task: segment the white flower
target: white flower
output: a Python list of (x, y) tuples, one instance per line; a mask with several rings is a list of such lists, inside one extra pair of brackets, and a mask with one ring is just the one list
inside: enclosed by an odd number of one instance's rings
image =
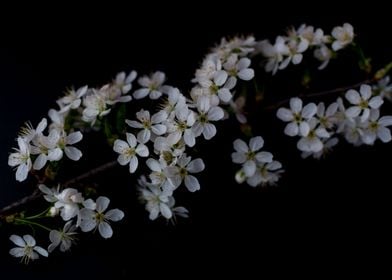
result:
[(90, 123), (92, 124), (93, 126), (96, 121), (97, 117), (101, 117), (105, 116), (110, 113), (111, 109), (107, 107), (107, 104), (105, 98), (98, 93), (100, 92), (94, 89), (91, 94), (85, 97), (83, 101), (85, 108), (83, 111), (83, 115), (82, 117), (83, 121)]
[(57, 200), (54, 206), (58, 209), (60, 209), (62, 220), (67, 221), (71, 219), (79, 214), (79, 204), (82, 204), (84, 200), (82, 194), (75, 189), (71, 188), (68, 188), (63, 190), (60, 194), (56, 195)]
[(38, 136), (43, 134), (42, 133), (45, 129), (47, 126), (47, 119), (45, 118), (43, 118), (37, 126), (37, 128), (33, 128), (32, 124), (28, 122), (29, 123), (26, 123), (24, 127), (21, 128), (20, 135), (28, 144)]
[(27, 264), (30, 260), (34, 260), (39, 258), (39, 254), (45, 257), (48, 257), (48, 252), (40, 246), (36, 246), (36, 242), (34, 238), (30, 235), (24, 235), (22, 239), (19, 235), (12, 235), (11, 234), (10, 239), (14, 244), (18, 246), (10, 250), (9, 252), (12, 256), (17, 257), (21, 257), (22, 259), (21, 261)]
[(134, 173), (138, 166), (138, 160), (136, 154), (142, 157), (146, 157), (149, 155), (149, 151), (147, 147), (143, 144), (138, 144), (136, 139), (134, 135), (130, 133), (126, 133), (127, 142), (117, 139), (114, 143), (113, 150), (119, 154), (118, 161), (120, 165), (125, 165), (129, 163), (129, 169), (130, 173)]
[(72, 109), (76, 109), (80, 107), (81, 103), (81, 98), (87, 93), (88, 87), (89, 86), (83, 86), (85, 87), (80, 87), (75, 93), (75, 89), (69, 90), (67, 95), (57, 100), (57, 102), (61, 109), (60, 108), (60, 113), (64, 113), (67, 112)]
[(210, 121), (216, 121), (220, 120), (224, 117), (224, 113), (221, 107), (215, 106), (211, 107), (209, 101), (203, 98), (202, 102), (197, 106), (199, 113), (194, 124), (192, 128), (193, 132), (196, 137), (200, 136), (202, 133), (206, 140), (213, 138), (216, 134), (216, 129), (215, 125), (211, 124)]
[(257, 152), (262, 148), (264, 144), (264, 139), (260, 136), (250, 138), (249, 147), (243, 140), (239, 139), (235, 140), (233, 144), (236, 152), (232, 153), (232, 159), (234, 163), (243, 164), (243, 170), (246, 176), (249, 177), (253, 176), (256, 171), (256, 163), (267, 163), (271, 162), (273, 157), (271, 153), (267, 152)]
[(322, 139), (323, 145), (323, 149), (318, 152), (314, 153), (315, 152), (302, 152), (301, 156), (302, 158), (306, 158), (312, 155), (314, 159), (319, 159), (324, 155), (325, 155), (333, 150), (331, 149), (338, 144), (338, 138), (334, 137), (335, 138), (325, 139), (327, 138)]
[(277, 71), (279, 69), (283, 69), (288, 66), (289, 60), (284, 63), (282, 62), (285, 56), (288, 56), (290, 52), (289, 47), (287, 46), (284, 38), (279, 35), (276, 39), (274, 46), (267, 40), (261, 41), (258, 46), (260, 51), (264, 57), (269, 58), (265, 66), (265, 72), (272, 72), (273, 76)]
[(314, 118), (309, 121), (309, 130), (307, 135), (302, 137), (298, 142), (297, 144), (297, 148), (302, 151), (309, 152), (317, 153), (323, 149), (323, 143), (321, 139), (330, 137), (330, 135), (324, 127), (322, 127), (318, 126), (318, 121)]
[(320, 70), (322, 70), (327, 67), (327, 66), (329, 62), (332, 57), (332, 51), (325, 45), (321, 45), (320, 47), (314, 50), (314, 57), (323, 63), (317, 68)]
[(246, 103), (246, 99), (245, 96), (239, 96), (235, 101), (231, 100), (230, 103), (229, 102), (231, 108), (235, 114), (236, 117), (239, 123), (243, 124), (247, 123), (247, 119), (244, 112), (244, 108)]
[(229, 75), (235, 78), (239, 78), (242, 80), (248, 81), (252, 79), (254, 76), (254, 70), (250, 68), (249, 67), (251, 63), (250, 59), (245, 57), (238, 59), (238, 55), (236, 54), (232, 54), (223, 65), (224, 69), (226, 70)]
[(49, 238), (52, 243), (49, 245), (48, 250), (49, 253), (53, 252), (53, 251), (56, 247), (60, 245), (60, 251), (63, 252), (69, 250), (72, 244), (75, 239), (74, 235), (76, 235), (76, 227), (73, 223), (72, 221), (69, 221), (64, 225), (63, 230), (59, 231), (55, 230), (50, 231)]
[(44, 195), (44, 199), (49, 202), (52, 203), (58, 201), (58, 195), (60, 194), (59, 190), (60, 186), (59, 186), (56, 188), (49, 189), (48, 187), (42, 184), (41, 184), (38, 186), (42, 193), (43, 191)]
[(335, 40), (332, 44), (332, 49), (335, 51), (342, 49), (353, 41), (354, 35), (353, 27), (350, 23), (346, 23), (341, 27), (339, 26), (334, 28), (332, 31), (332, 36), (333, 36)]
[(315, 115), (317, 111), (317, 107), (314, 103), (310, 103), (306, 105), (306, 106), (302, 108), (302, 100), (298, 98), (290, 98), (290, 110), (286, 108), (280, 108), (277, 112), (277, 117), (286, 122), (290, 122), (286, 126), (284, 132), (286, 135), (293, 136), (298, 136), (296, 135), (304, 136), (308, 135), (309, 131), (309, 125), (307, 121)]
[(164, 134), (168, 130), (166, 126), (162, 124), (168, 117), (167, 113), (163, 110), (158, 112), (151, 117), (150, 116), (150, 112), (143, 109), (136, 113), (136, 116), (139, 121), (126, 120), (126, 123), (131, 127), (135, 128), (142, 129), (137, 135), (137, 138), (140, 143), (146, 143), (150, 140), (151, 136), (151, 131), (155, 135), (160, 135)]
[(259, 185), (265, 186), (266, 185), (275, 185), (278, 180), (279, 180), (281, 172), (282, 173), (283, 172), (281, 163), (277, 161), (273, 161), (268, 163), (264, 163), (258, 166), (256, 171), (253, 176), (249, 177), (247, 180), (247, 182), (250, 186), (255, 187)]
[(151, 77), (145, 76), (142, 77), (138, 79), (138, 83), (142, 86), (142, 88), (137, 90), (133, 93), (134, 98), (137, 99), (141, 99), (147, 96), (148, 94), (151, 99), (157, 99), (162, 96), (162, 86), (165, 81), (165, 74), (162, 72), (157, 72), (153, 73)]
[(154, 221), (160, 214), (167, 219), (172, 218), (173, 213), (170, 206), (169, 207), (170, 201), (174, 199), (168, 193), (164, 191), (158, 186), (144, 182), (140, 182), (143, 188), (139, 188), (140, 194), (140, 198), (146, 202), (146, 210), (150, 213), (149, 218)]
[(168, 128), (168, 142), (173, 145), (179, 142), (182, 138), (187, 146), (192, 147), (195, 145), (195, 136), (192, 130), (192, 127), (196, 120), (195, 118), (195, 114), (193, 111), (189, 110), (187, 106), (185, 106), (175, 111), (175, 120), (166, 124)]
[(391, 131), (386, 127), (392, 125), (392, 116), (384, 116), (380, 118), (380, 114), (379, 110), (372, 109), (370, 113), (369, 119), (364, 126), (364, 130), (361, 136), (363, 142), (369, 145), (373, 145), (376, 139), (378, 138), (384, 143), (390, 142), (392, 140)]
[(146, 161), (146, 164), (150, 169), (152, 171), (149, 176), (150, 180), (151, 180), (152, 184), (159, 186), (165, 191), (167, 192), (171, 192), (173, 191), (175, 187), (169, 179), (167, 178), (165, 170), (167, 168), (167, 164), (165, 160), (160, 160), (160, 161), (150, 158)]
[(348, 90), (345, 95), (346, 99), (354, 106), (349, 107), (346, 111), (346, 116), (350, 118), (354, 118), (358, 116), (362, 113), (361, 118), (361, 123), (367, 120), (369, 116), (370, 112), (370, 108), (373, 109), (378, 109), (383, 104), (383, 100), (380, 96), (376, 96), (372, 97), (372, 90), (369, 85), (363, 84), (360, 88), (360, 94), (356, 91), (352, 89)]
[(198, 173), (204, 170), (205, 166), (203, 161), (199, 158), (191, 161), (191, 157), (187, 157), (184, 153), (178, 160), (176, 166), (170, 166), (166, 168), (167, 176), (172, 182), (175, 187), (178, 187), (184, 179), (185, 185), (190, 192), (194, 192), (200, 189), (200, 185), (196, 177), (189, 174)]
[(17, 181), (21, 182), (25, 180), (28, 176), (28, 172), (30, 171), (32, 166), (32, 162), (30, 156), (30, 148), (28, 143), (22, 137), (18, 137), (17, 141), (19, 146), (18, 149), (15, 149), (16, 153), (11, 153), (8, 160), (8, 165), (12, 167), (16, 167), (17, 166), (16, 174), (15, 176)]
[(46, 165), (47, 161), (58, 161), (62, 158), (63, 154), (62, 150), (57, 145), (60, 140), (61, 136), (59, 131), (55, 130), (51, 130), (48, 136), (41, 135), (37, 135), (37, 136), (33, 141), (34, 146), (31, 146), (31, 153), (39, 156), (35, 160), (33, 166), (34, 170), (40, 170)]
[(122, 94), (127, 94), (132, 88), (132, 82), (136, 79), (137, 75), (136, 71), (131, 71), (127, 77), (125, 72), (121, 72), (117, 74), (113, 84), (118, 88), (121, 90)]
[(317, 107), (317, 117), (321, 126), (327, 129), (331, 129), (334, 125), (336, 122), (336, 117), (335, 115), (338, 109), (338, 103), (336, 102), (331, 103), (328, 107), (326, 111), (325, 108), (325, 104), (322, 102), (320, 102)]
[(110, 201), (107, 197), (99, 196), (96, 201), (96, 211), (87, 208), (83, 208), (80, 212), (80, 219), (81, 217), (80, 225), (82, 232), (88, 232), (98, 227), (99, 232), (102, 237), (106, 239), (112, 237), (113, 232), (111, 227), (108, 221), (119, 221), (124, 218), (124, 212), (118, 209), (113, 209), (108, 211), (104, 213), (109, 205)]
[(378, 81), (377, 85), (374, 85), (372, 88), (375, 94), (376, 94), (382, 97), (383, 99), (384, 97), (386, 98), (390, 101), (392, 101), (392, 85), (390, 82), (390, 76), (386, 76), (386, 77)]

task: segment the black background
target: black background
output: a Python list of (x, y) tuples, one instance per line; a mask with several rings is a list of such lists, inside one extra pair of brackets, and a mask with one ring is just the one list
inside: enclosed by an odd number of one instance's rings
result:
[[(112, 206), (126, 209), (127, 219), (114, 226), (114, 237), (106, 241), (88, 233), (68, 254), (55, 254), (48, 260), (41, 260), (26, 267), (7, 255), (12, 245), (8, 240), (10, 232), (0, 229), (0, 263), (1, 279), (9, 279), (13, 276), (27, 276), (31, 279), (61, 279), (89, 277), (93, 279), (110, 275), (114, 279), (129, 278), (139, 273), (146, 276), (194, 275), (212, 269), (219, 273), (256, 271), (261, 274), (269, 270), (280, 271), (289, 263), (300, 262), (299, 269), (315, 264), (323, 271), (342, 266), (347, 268), (347, 260), (354, 258), (365, 260), (389, 250), (390, 205), (389, 200), (391, 146), (377, 143), (374, 147), (354, 148), (346, 144), (340, 144), (334, 153), (323, 161), (301, 160), (293, 140), (283, 136), (283, 124), (276, 120), (273, 114), (260, 119), (260, 130), (266, 141), (266, 148), (282, 161), (287, 171), (277, 187), (261, 189), (235, 185), (233, 177), (234, 169), (230, 160), (235, 129), (223, 124), (215, 139), (201, 146), (207, 169), (201, 176), (202, 190), (196, 194), (184, 195), (177, 201), (191, 210), (190, 220), (180, 220), (176, 227), (161, 221), (150, 222), (146, 213), (138, 204), (132, 183), (125, 172), (120, 175), (109, 173), (100, 179), (105, 183), (104, 194), (116, 193), (119, 188), (122, 197), (114, 196)], [(360, 43), (378, 66), (391, 60), (391, 43), (383, 39), (391, 35), (389, 20), (381, 18), (377, 21), (370, 21), (358, 16), (294, 16), (270, 20), (260, 14), (238, 11), (242, 16), (218, 16), (214, 13), (193, 15), (187, 14), (150, 13), (146, 9), (144, 20), (136, 19), (134, 10), (128, 14), (89, 13), (80, 15), (23, 17), (24, 21), (15, 17), (3, 26), (0, 50), (0, 128), (1, 132), (0, 173), (0, 206), (7, 204), (31, 191), (26, 184), (17, 184), (14, 180), (14, 173), (7, 165), (8, 153), (15, 144), (14, 140), (20, 126), (27, 120), (37, 123), (68, 86), (101, 85), (109, 80), (119, 71), (136, 69), (141, 74), (160, 69), (168, 74), (170, 84), (186, 88), (203, 56), (222, 36), (253, 33), (259, 38), (273, 38), (284, 31), (287, 26), (305, 23), (321, 27), (328, 33), (334, 26), (349, 22), (353, 24)], [(352, 79), (352, 73), (339, 71), (336, 67), (321, 78), (334, 84)], [(323, 256), (333, 254), (333, 260), (322, 261)], [(30, 229), (14, 229), (21, 235)]]

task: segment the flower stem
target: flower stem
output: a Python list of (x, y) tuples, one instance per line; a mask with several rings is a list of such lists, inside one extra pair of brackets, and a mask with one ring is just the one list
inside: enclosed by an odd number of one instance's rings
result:
[(15, 218), (15, 224), (22, 225), (28, 225), (37, 226), (50, 232), (51, 230), (51, 229), (39, 223), (24, 219), (19, 218)]

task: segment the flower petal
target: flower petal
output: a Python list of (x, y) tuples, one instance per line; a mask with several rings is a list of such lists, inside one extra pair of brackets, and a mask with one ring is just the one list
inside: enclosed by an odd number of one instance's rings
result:
[(105, 215), (105, 218), (112, 221), (118, 221), (122, 220), (124, 216), (124, 212), (118, 209), (111, 209), (113, 210), (109, 210)]
[(112, 237), (113, 233), (111, 226), (107, 223), (105, 222), (101, 222), (98, 226), (99, 232), (103, 238), (107, 239), (108, 238)]
[(107, 208), (110, 202), (110, 199), (106, 197), (102, 196), (101, 196), (97, 198), (96, 203), (96, 210), (99, 214), (100, 213), (104, 212)]

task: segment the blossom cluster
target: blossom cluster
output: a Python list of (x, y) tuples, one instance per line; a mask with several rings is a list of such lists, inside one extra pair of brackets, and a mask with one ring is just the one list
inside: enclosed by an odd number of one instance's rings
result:
[(278, 70), (283, 70), (291, 63), (295, 65), (300, 64), (303, 59), (303, 54), (308, 50), (313, 49), (314, 57), (322, 63), (319, 67), (319, 70), (324, 69), (328, 64), (331, 58), (336, 57), (336, 52), (344, 48), (352, 43), (354, 36), (354, 30), (351, 24), (346, 23), (342, 26), (334, 27), (330, 35), (326, 35), (320, 27), (316, 29), (312, 26), (303, 24), (298, 29), (290, 28), (286, 36), (278, 36), (276, 39), (274, 44), (271, 44), (269, 40), (264, 40), (259, 43), (257, 47), (258, 50), (264, 57), (269, 58), (265, 64), (265, 71), (274, 73), (275, 75)]
[(391, 87), (388, 76), (372, 87), (366, 84), (362, 84), (358, 91), (354, 89), (349, 89), (345, 94), (345, 99), (339, 98), (327, 106), (322, 102), (317, 104), (313, 103), (309, 103), (303, 106), (303, 101), (299, 98), (295, 97), (290, 99), (290, 108), (280, 108), (277, 112), (277, 117), (283, 121), (288, 122), (284, 130), (285, 134), (292, 137), (299, 136), (300, 138), (297, 144), (297, 148), (302, 152), (302, 157), (307, 157), (311, 155), (316, 158), (320, 158), (325, 153), (338, 143), (337, 135), (341, 135), (348, 142), (356, 146), (364, 145), (373, 145), (378, 138), (385, 143), (392, 141), (391, 130), (387, 127), (392, 125), (392, 115), (381, 116), (380, 109), (384, 101), (384, 97), (390, 96)]
[[(317, 69), (324, 69), (337, 52), (353, 43), (354, 35), (353, 27), (346, 23), (334, 28), (329, 36), (321, 29), (306, 25), (290, 29), (287, 36), (278, 36), (273, 45), (267, 40), (257, 41), (252, 36), (222, 40), (203, 60), (192, 81), (194, 86), (186, 93), (168, 84), (165, 73), (158, 71), (138, 77), (136, 71), (118, 73), (113, 81), (98, 88), (85, 86), (67, 91), (66, 95), (57, 100), (58, 108), (49, 110), (50, 124), (45, 117), (36, 127), (28, 123), (17, 138), (18, 147), (10, 154), (8, 164), (16, 169), (16, 181), (25, 181), (29, 174), (40, 174), (40, 170), (50, 169), (65, 156), (74, 161), (81, 159), (82, 153), (75, 145), (83, 139), (83, 134), (92, 130), (111, 130), (106, 124), (110, 113), (115, 112), (119, 103), (136, 105), (156, 103), (155, 107), (139, 108), (119, 119), (125, 130), (111, 133), (110, 146), (120, 165), (126, 167), (130, 175), (138, 175), (138, 193), (152, 221), (160, 217), (170, 220), (177, 216), (188, 217), (188, 209), (177, 205), (174, 197), (177, 190), (195, 192), (201, 189), (199, 174), (207, 167), (194, 148), (200, 141), (209, 140), (216, 136), (218, 123), (233, 114), (241, 125), (247, 124), (246, 107), (247, 83), (256, 77), (251, 59), (260, 54), (266, 71), (274, 74), (292, 64), (301, 63), (307, 50), (313, 50), (314, 57), (323, 63)], [(392, 125), (392, 116), (381, 116), (380, 109), (385, 99), (392, 100), (392, 87), (388, 76), (372, 86), (365, 84), (345, 92), (344, 99), (340, 97), (330, 104), (322, 102), (304, 104), (302, 99), (294, 97), (289, 100), (289, 108), (278, 108), (277, 117), (287, 123), (283, 133), (298, 138), (297, 147), (304, 157), (312, 156), (318, 158), (338, 143), (338, 134), (356, 146), (363, 144), (373, 145), (377, 138), (386, 143), (392, 140), (391, 133), (388, 127)], [(109, 238), (114, 234), (110, 223), (122, 220), (125, 213), (118, 209), (107, 210), (110, 199), (101, 195), (94, 200), (77, 189), (62, 185), (49, 186), (38, 184), (43, 196), (50, 206), (46, 212), (30, 217), (14, 216), (13, 220), (18, 223), (32, 225), (31, 219), (46, 217), (61, 217), (62, 229), (52, 229), (38, 223), (33, 223), (49, 231), (49, 246), (45, 249), (37, 245), (33, 236), (27, 234), (23, 236), (11, 235), (10, 240), (19, 247), (11, 249), (10, 254), (25, 261), (37, 259), (39, 254), (46, 257), (58, 247), (63, 252), (69, 250), (79, 232), (89, 232), (97, 229), (103, 238)], [(263, 150), (264, 140), (262, 136), (249, 136), (249, 142), (237, 138), (233, 143), (232, 161), (240, 166), (234, 177), (238, 183), (246, 183), (252, 187), (276, 184), (284, 170), (281, 162), (275, 159), (272, 153)]]

